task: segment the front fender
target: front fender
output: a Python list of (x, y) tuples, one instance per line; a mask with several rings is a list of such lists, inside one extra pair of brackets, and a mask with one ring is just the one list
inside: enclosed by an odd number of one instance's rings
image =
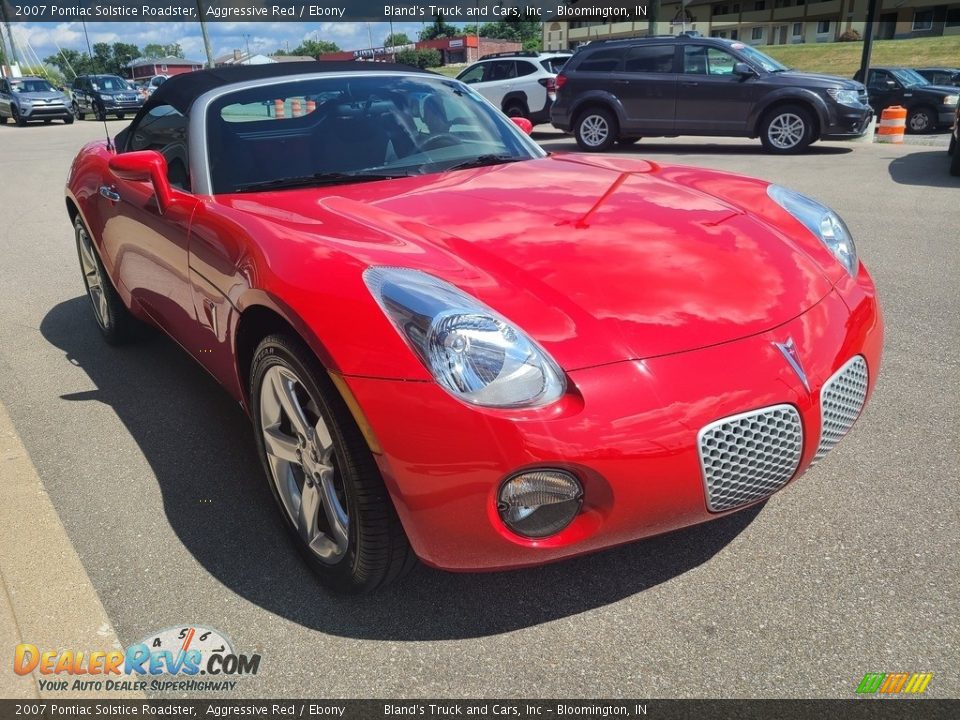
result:
[(818, 125), (818, 134), (830, 124), (830, 114), (828, 106), (821, 96), (810, 90), (801, 88), (790, 87), (777, 90), (764, 97), (762, 102), (755, 106), (748, 118), (748, 126), (751, 138), (759, 135), (759, 124), (766, 113), (773, 105), (789, 102), (800, 104), (810, 108), (814, 111)]

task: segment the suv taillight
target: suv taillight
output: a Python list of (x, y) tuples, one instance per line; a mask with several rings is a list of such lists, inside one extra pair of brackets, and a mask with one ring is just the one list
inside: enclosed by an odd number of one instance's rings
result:
[(558, 91), (563, 87), (567, 80), (567, 78), (563, 73), (557, 75), (554, 82), (555, 84), (555, 89)]

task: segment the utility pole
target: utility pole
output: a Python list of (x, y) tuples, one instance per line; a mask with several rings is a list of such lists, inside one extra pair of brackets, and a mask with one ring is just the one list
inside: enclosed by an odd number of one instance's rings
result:
[(873, 41), (874, 27), (879, 0), (869, 0), (866, 21), (863, 43), (863, 47), (860, 68), (860, 78), (862, 83), (866, 86), (868, 79), (868, 72), (871, 57)]
[(648, 36), (653, 36), (657, 34), (656, 25), (660, 12), (661, 0), (650, 0), (647, 5), (648, 9)]
[(204, 43), (205, 51), (207, 58), (207, 67), (211, 69), (215, 67), (215, 61), (211, 47), (206, 25), (204, 11), (202, 4), (202, 0), (196, 0), (198, 18)]

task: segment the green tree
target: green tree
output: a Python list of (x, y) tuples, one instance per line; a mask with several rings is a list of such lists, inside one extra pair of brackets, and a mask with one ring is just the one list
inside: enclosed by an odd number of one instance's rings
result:
[(438, 38), (454, 37), (458, 34), (458, 30), (453, 26), (447, 24), (444, 20), (442, 13), (438, 13), (433, 23), (419, 33), (420, 40), (430, 40)]
[(435, 49), (407, 49), (396, 53), (395, 60), (397, 63), (404, 64), (420, 68), (438, 67), (442, 63), (440, 52)]
[(156, 43), (151, 43), (144, 47), (142, 55), (148, 58), (159, 58), (171, 56), (181, 58), (185, 57), (182, 49), (179, 43), (164, 44)]
[(65, 78), (72, 80), (75, 76), (94, 72), (90, 56), (75, 50), (65, 48), (56, 54), (44, 58), (44, 63), (58, 68)]
[(389, 34), (384, 40), (383, 43), (385, 47), (393, 47), (411, 44), (410, 38), (403, 32)]
[(296, 48), (288, 54), (295, 55), (316, 57), (323, 54), (335, 52), (339, 52), (340, 48), (336, 43), (329, 41), (308, 39), (304, 41)]
[(507, 40), (526, 44), (534, 40), (542, 40), (542, 22), (522, 18), (521, 19), (486, 23), (480, 27), (480, 36), (484, 37)]

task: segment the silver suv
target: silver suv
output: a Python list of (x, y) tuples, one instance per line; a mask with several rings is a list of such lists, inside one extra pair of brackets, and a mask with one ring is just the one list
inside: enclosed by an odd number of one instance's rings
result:
[(555, 78), (571, 55), (571, 52), (541, 52), (525, 51), (492, 54), (481, 57), (479, 61), (468, 67), (458, 75), (457, 79), (471, 86), (510, 117), (525, 117), (535, 124), (550, 122), (550, 107), (555, 97)]
[(19, 78), (0, 79), (0, 124), (5, 124), (10, 117), (20, 127), (31, 121), (43, 121), (48, 123), (57, 118), (68, 124), (72, 123), (74, 118), (71, 112), (65, 95), (51, 85), (47, 79), (35, 77), (23, 77)]

